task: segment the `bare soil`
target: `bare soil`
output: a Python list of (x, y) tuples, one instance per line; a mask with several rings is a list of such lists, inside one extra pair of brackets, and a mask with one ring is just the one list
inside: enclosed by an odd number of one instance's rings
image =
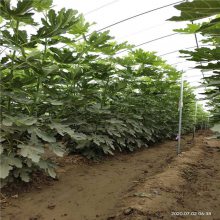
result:
[(4, 203), (1, 214), (3, 220), (102, 220), (113, 219), (117, 220), (124, 219), (146, 220), (161, 219), (205, 219), (220, 220), (220, 142), (215, 140), (206, 140), (204, 135), (198, 134), (195, 141), (191, 141), (191, 136), (186, 136), (183, 142), (183, 153), (176, 157), (176, 141), (168, 141), (134, 153), (117, 155), (100, 163), (90, 163), (83, 161), (75, 163), (70, 162), (74, 157), (69, 156), (58, 170), (59, 174), (59, 181), (54, 181), (47, 179), (41, 184), (35, 184), (33, 188), (26, 184), (29, 190), (25, 190), (24, 186), (16, 188), (12, 190), (6, 188), (2, 192)]
[(220, 140), (208, 140), (203, 136), (198, 136), (192, 148), (188, 151), (182, 153), (161, 172), (149, 177), (145, 177), (142, 183), (138, 184), (135, 188), (126, 194), (118, 207), (118, 214), (110, 219), (119, 220), (125, 219), (128, 220), (143, 220), (166, 219), (166, 220), (175, 219), (200, 220), (198, 219), (211, 220), (220, 220)]

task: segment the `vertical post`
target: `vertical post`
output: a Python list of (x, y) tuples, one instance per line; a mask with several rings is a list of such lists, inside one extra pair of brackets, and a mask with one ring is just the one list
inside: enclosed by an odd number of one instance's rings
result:
[(207, 129), (209, 129), (210, 116), (208, 116), (207, 125)]
[(195, 105), (195, 109), (194, 122), (193, 134), (193, 138), (194, 140), (196, 130), (197, 116), (197, 109), (198, 103), (196, 99)]
[(207, 116), (205, 116), (204, 125), (204, 129), (207, 130)]
[(182, 123), (182, 116), (183, 100), (183, 72), (181, 78), (180, 94), (179, 110), (179, 123), (178, 138), (177, 153), (178, 154), (180, 153), (181, 149), (181, 139)]
[(207, 117), (207, 121), (206, 134), (207, 134), (209, 128), (209, 124), (210, 116)]
[(201, 118), (202, 120), (201, 129), (203, 132), (204, 126), (204, 118), (202, 114)]

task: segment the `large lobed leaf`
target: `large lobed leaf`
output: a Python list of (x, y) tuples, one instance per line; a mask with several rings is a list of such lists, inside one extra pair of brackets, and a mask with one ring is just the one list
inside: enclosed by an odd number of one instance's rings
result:
[(168, 20), (173, 21), (191, 21), (200, 19), (212, 16), (217, 14), (220, 13), (220, 1), (218, 0), (195, 0), (191, 2), (185, 2), (175, 6), (175, 8), (181, 11), (181, 15), (179, 16), (174, 16)]

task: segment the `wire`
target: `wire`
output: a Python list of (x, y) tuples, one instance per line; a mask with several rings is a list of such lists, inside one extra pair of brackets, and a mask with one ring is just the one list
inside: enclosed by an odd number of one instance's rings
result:
[[(179, 1), (177, 2), (176, 2), (166, 5), (160, 7), (147, 11), (144, 12), (133, 16), (127, 18), (114, 23), (100, 29), (96, 31), (97, 33), (102, 31), (106, 29), (117, 25), (124, 22), (135, 18), (149, 13), (165, 8), (170, 6), (184, 2), (186, 1)], [(81, 38), (80, 38), (74, 41), (77, 42), (81, 40), (85, 38), (83, 37)], [(92, 33), (85, 35), (85, 37), (89, 37)], [(97, 10), (99, 9), (98, 7)], [(144, 42), (143, 44), (145, 44)], [(139, 46), (141, 46), (140, 44)]]
[[(204, 77), (200, 74), (201, 75), (188, 76), (183, 77), (186, 79), (196, 78), (197, 77), (201, 77), (203, 78)], [(203, 76), (206, 77), (208, 77), (213, 75), (205, 75), (207, 76)], [(200, 78), (200, 79), (201, 79), (201, 78)]]
[(105, 7), (113, 4), (119, 1), (120, 0), (115, 0), (113, 1), (112, 1), (100, 6), (100, 7), (94, 9), (85, 13), (84, 15), (88, 15), (101, 9)]
[[(141, 43), (141, 44), (136, 45), (131, 49), (138, 47), (139, 47), (146, 44), (156, 41), (162, 39), (173, 36), (178, 34), (179, 33), (174, 33), (172, 34), (167, 35), (157, 38), (153, 39), (149, 41)], [(130, 49), (126, 49), (121, 51), (120, 50), (117, 54), (116, 52), (116, 55), (127, 51)]]
[(184, 61), (173, 63), (168, 65), (172, 65), (171, 66), (183, 63), (189, 62), (189, 60), (184, 60)]
[[(181, 50), (189, 49), (193, 48), (197, 48), (197, 46), (191, 46), (193, 47), (183, 48), (178, 50), (172, 51), (161, 55), (157, 55), (161, 57), (164, 56), (175, 53), (179, 52)], [(210, 45), (200, 45), (202, 46), (206, 46), (206, 47)], [(178, 64), (177, 62), (176, 64)], [(196, 62), (196, 61), (195, 60), (195, 62)], [(172, 65), (173, 65), (173, 64), (172, 63)]]
[[(190, 60), (186, 60), (179, 62), (170, 64), (168, 64), (172, 66), (173, 65), (184, 63), (189, 62), (195, 62), (197, 61)], [(202, 61), (201, 63), (203, 63)], [(205, 61), (204, 62), (205, 64)]]
[(159, 55), (157, 56), (161, 56), (160, 57), (168, 55), (173, 53), (180, 52), (178, 51), (187, 49), (196, 48), (196, 46), (190, 46), (192, 47), (188, 47), (186, 48), (180, 49), (173, 51), (165, 53), (165, 54)]
[(132, 37), (143, 32), (153, 29), (157, 27), (163, 26), (169, 23), (166, 21), (165, 22), (152, 26), (144, 28), (138, 31), (134, 32), (130, 34), (127, 34), (119, 38), (119, 40), (127, 39), (127, 37), (131, 38)]
[(165, 8), (170, 6), (184, 2), (186, 1), (180, 1), (170, 4), (159, 7), (148, 11), (146, 11), (142, 13), (135, 15), (119, 21), (114, 23), (102, 28), (97, 31), (98, 32), (102, 31), (106, 29), (114, 26), (124, 22), (138, 17), (152, 12)]

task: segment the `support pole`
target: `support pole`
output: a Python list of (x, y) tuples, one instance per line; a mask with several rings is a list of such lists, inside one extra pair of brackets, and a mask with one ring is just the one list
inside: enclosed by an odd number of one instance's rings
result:
[(182, 72), (181, 81), (180, 95), (179, 110), (179, 123), (178, 138), (177, 153), (178, 155), (181, 151), (181, 138), (182, 122), (182, 116), (183, 100), (183, 74)]
[(202, 132), (204, 128), (204, 119), (203, 114), (201, 117), (202, 120), (201, 127)]
[(195, 109), (194, 122), (193, 134), (193, 138), (194, 140), (196, 130), (197, 116), (197, 109), (198, 103), (196, 99), (195, 105)]

